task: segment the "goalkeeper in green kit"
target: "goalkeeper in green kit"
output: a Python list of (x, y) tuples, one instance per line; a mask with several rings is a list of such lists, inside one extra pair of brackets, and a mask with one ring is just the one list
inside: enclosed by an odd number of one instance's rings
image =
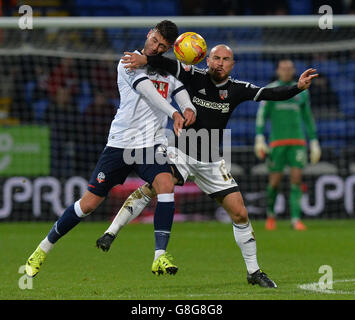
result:
[[(310, 160), (313, 165), (319, 161), (321, 154), (321, 150), (317, 139), (315, 123), (311, 112), (308, 89), (302, 92), (290, 99), (285, 101), (262, 101), (257, 113), (256, 124), (256, 133), (254, 150), (256, 155), (260, 160), (266, 158), (269, 174), (269, 182), (267, 188), (267, 218), (265, 226), (266, 230), (272, 230), (276, 229), (276, 222), (275, 218), (274, 207), (279, 188), (283, 175), (284, 167), (290, 166), (290, 184), (291, 182), (289, 202), (292, 227), (296, 230), (306, 230), (307, 228), (301, 221), (301, 201), (302, 192), (301, 188), (302, 178), (302, 170), (307, 162), (307, 153), (305, 135), (303, 131), (302, 121), (304, 124), (310, 141), (309, 145), (310, 149)], [(280, 60), (276, 71), (278, 79), (267, 86), (272, 87), (294, 84), (293, 78), (295, 73), (293, 62), (289, 60)], [(266, 143), (263, 135), (265, 123), (268, 118), (271, 122), (271, 130), (269, 138), (269, 147)]]

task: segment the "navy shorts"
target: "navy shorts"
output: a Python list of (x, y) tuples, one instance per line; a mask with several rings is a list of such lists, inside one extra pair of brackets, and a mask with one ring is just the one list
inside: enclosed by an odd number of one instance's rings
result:
[[(153, 182), (156, 176), (161, 173), (172, 173), (171, 167), (165, 159), (165, 147), (161, 147), (158, 145), (150, 148), (134, 149), (125, 149), (110, 147), (106, 146), (101, 154), (94, 171), (90, 179), (88, 186), (88, 190), (98, 196), (105, 197), (114, 186), (124, 183), (128, 175), (133, 171), (142, 179), (152, 185)], [(160, 157), (157, 162), (155, 155), (157, 153)], [(127, 162), (127, 154), (132, 156)], [(133, 156), (139, 161), (133, 160)]]

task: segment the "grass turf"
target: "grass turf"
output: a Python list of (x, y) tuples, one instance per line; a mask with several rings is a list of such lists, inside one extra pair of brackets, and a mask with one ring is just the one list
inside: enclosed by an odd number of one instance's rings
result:
[[(20, 290), (18, 283), (23, 274), (18, 272), (20, 266), (25, 264), (28, 257), (51, 228), (52, 223), (0, 223), (0, 248), (2, 264), (0, 275), (0, 299), (66, 299), (171, 300), (195, 300), (268, 299), (272, 300), (289, 299), (355, 299), (355, 281), (337, 281), (355, 279), (355, 261), (353, 257), (355, 246), (355, 220), (314, 220), (306, 222), (310, 230), (303, 232), (291, 231), (288, 221), (279, 221), (277, 230), (272, 232), (264, 230), (264, 221), (253, 221), (257, 241), (259, 266), (278, 284), (278, 289), (268, 289), (247, 285), (245, 265), (239, 249), (235, 243), (231, 225), (214, 222), (194, 223), (174, 223), (168, 250), (175, 258), (175, 263), (180, 267), (176, 276), (154, 276), (151, 272), (154, 244), (153, 225), (133, 224), (123, 229), (109, 251), (105, 253), (95, 247), (95, 241), (106, 229), (109, 223), (83, 222), (58, 242), (47, 258), (39, 273), (33, 280), (33, 290)], [(317, 271), (322, 264), (332, 266), (334, 282), (332, 293), (327, 293), (303, 290), (299, 288), (299, 284), (317, 282), (322, 275)]]

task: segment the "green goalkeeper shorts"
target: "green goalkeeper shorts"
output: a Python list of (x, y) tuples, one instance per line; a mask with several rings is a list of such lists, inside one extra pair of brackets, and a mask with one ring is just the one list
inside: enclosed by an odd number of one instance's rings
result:
[(306, 165), (307, 159), (306, 146), (281, 146), (273, 147), (267, 158), (267, 165), (270, 172), (283, 172), (285, 166), (294, 167), (302, 169)]

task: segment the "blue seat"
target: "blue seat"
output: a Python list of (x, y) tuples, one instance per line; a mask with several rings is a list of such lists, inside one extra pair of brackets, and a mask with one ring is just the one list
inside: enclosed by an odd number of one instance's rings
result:
[(236, 117), (247, 117), (255, 119), (259, 104), (258, 102), (250, 101), (246, 101), (237, 106), (237, 107), (234, 111), (232, 116), (235, 114)]
[(304, 71), (310, 67), (309, 64), (302, 60), (293, 60), (296, 71), (296, 74), (299, 75), (303, 73)]
[(344, 73), (349, 76), (352, 80), (353, 82), (355, 78), (355, 61), (351, 61), (346, 64), (345, 63), (344, 69)]
[(352, 145), (354, 145), (355, 137), (355, 120), (348, 120), (347, 123), (347, 138), (351, 140), (349, 141), (352, 141)]
[(341, 111), (345, 114), (349, 116), (355, 116), (355, 94), (353, 93), (346, 96), (339, 95), (340, 107)]
[(355, 85), (354, 81), (349, 81), (348, 77), (342, 76), (344, 77), (339, 77), (338, 81), (332, 81), (332, 84), (335, 90), (338, 94), (340, 105), (340, 107), (341, 111), (347, 115), (351, 116), (355, 116)]
[(245, 120), (235, 117), (234, 117), (229, 120), (227, 127), (227, 129), (231, 129), (232, 137), (232, 139), (240, 138), (246, 140), (253, 140), (255, 135), (255, 121), (253, 120)]
[(342, 72), (341, 71), (341, 66), (338, 61), (334, 60), (326, 60), (324, 61), (319, 61), (312, 63), (311, 67), (317, 69), (317, 72), (325, 74), (327, 77), (332, 78), (341, 76)]
[(312, 8), (311, 1), (307, 0), (287, 0), (289, 9), (291, 15), (305, 15), (312, 14)]
[(262, 44), (262, 28), (248, 27), (237, 27), (233, 28), (225, 28), (226, 32), (228, 33), (230, 38), (228, 39), (231, 41), (235, 41), (237, 45), (242, 43), (245, 44)]
[(113, 39), (112, 42), (113, 47), (119, 52), (122, 53), (124, 53), (122, 52), (128, 49), (126, 45), (126, 41), (125, 40), (117, 39)]
[(49, 100), (45, 99), (41, 100), (40, 100), (33, 103), (32, 106), (34, 114), (34, 119), (37, 121), (42, 121), (44, 116), (45, 112), (49, 105)]
[(144, 3), (141, 1), (125, 1), (127, 2), (123, 2), (122, 4), (127, 10), (131, 16), (140, 16), (145, 15), (145, 10)]
[(25, 99), (28, 104), (31, 104), (33, 95), (33, 91), (36, 85), (37, 84), (33, 81), (30, 81), (25, 84)]
[(78, 107), (80, 112), (84, 112), (89, 104), (92, 102), (92, 92), (90, 84), (88, 81), (82, 81), (81, 84), (80, 91), (80, 95), (78, 98)]
[(151, 0), (153, 1), (149, 1), (146, 8), (145, 15), (152, 16), (175, 16), (179, 15), (179, 8), (177, 2), (174, 0)]
[(267, 84), (271, 81), (275, 71), (275, 65), (271, 61), (261, 60), (254, 60), (238, 61), (238, 59), (234, 68), (233, 75), (236, 79), (243, 81), (247, 81), (259, 86), (263, 86)]
[(317, 131), (318, 135), (321, 139), (330, 140), (334, 140), (342, 139), (347, 137), (347, 121), (345, 120), (319, 120), (321, 121), (317, 121)]
[(347, 146), (347, 142), (346, 139), (318, 139), (320, 140), (320, 144), (322, 148), (327, 148), (331, 149), (333, 154), (339, 157), (343, 149)]

